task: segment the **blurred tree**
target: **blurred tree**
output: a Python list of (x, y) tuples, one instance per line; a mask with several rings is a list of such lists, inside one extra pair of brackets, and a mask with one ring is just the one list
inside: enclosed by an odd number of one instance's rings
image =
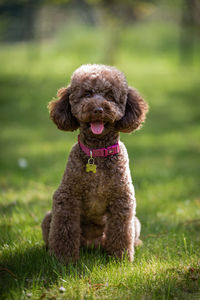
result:
[(0, 16), (1, 20), (0, 25), (1, 40), (8, 41), (33, 40), (34, 36), (34, 28), (35, 20), (37, 5), (39, 2), (39, 0), (9, 0), (11, 1), (5, 0), (0, 0)]
[(139, 20), (145, 16), (151, 14), (154, 9), (156, 0), (134, 0), (136, 1), (128, 0), (121, 1), (119, 0), (85, 0), (87, 3), (100, 11), (102, 16), (101, 18), (102, 22), (101, 24), (105, 29), (105, 33), (107, 36), (105, 45), (104, 50), (104, 56), (102, 59), (105, 63), (110, 64), (114, 64), (117, 50), (121, 40), (121, 37), (126, 26)]
[(198, 0), (183, 0), (182, 5), (182, 16), (181, 20), (182, 30), (180, 46), (181, 52), (181, 59), (187, 62), (190, 62), (192, 57), (191, 58), (191, 53), (194, 53), (196, 41), (200, 36), (200, 1)]
[(48, 37), (49, 39), (56, 32), (60, 25), (69, 21), (71, 15), (78, 16), (73, 20), (94, 26), (100, 26), (104, 28), (105, 36), (105, 43), (103, 53), (102, 61), (108, 64), (115, 64), (116, 53), (119, 46), (124, 29), (131, 24), (151, 17), (158, 8), (162, 13), (170, 16), (170, 22), (173, 18), (178, 24), (179, 20), (175, 11), (181, 13), (181, 39), (180, 37), (181, 58), (185, 60), (189, 58), (191, 51), (195, 46), (195, 40), (199, 38), (200, 18), (200, 0), (131, 0), (40, 0), (0, 0), (0, 39), (6, 41), (15, 41), (34, 40), (41, 41)]

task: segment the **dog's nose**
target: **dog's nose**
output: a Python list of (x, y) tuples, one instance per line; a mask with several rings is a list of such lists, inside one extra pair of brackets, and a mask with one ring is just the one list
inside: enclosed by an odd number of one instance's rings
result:
[(98, 107), (94, 109), (94, 113), (97, 114), (102, 114), (103, 112), (103, 108), (102, 107)]

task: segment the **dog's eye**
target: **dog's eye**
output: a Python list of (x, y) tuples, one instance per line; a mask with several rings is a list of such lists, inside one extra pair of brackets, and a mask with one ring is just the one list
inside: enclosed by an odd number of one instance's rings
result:
[(92, 91), (85, 91), (83, 96), (88, 98), (92, 96)]
[(113, 95), (111, 93), (107, 93), (105, 97), (107, 100), (114, 101), (115, 100)]

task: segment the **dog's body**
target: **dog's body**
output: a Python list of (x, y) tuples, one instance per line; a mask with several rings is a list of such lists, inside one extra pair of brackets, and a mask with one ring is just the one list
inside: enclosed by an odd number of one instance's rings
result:
[[(139, 127), (144, 120), (147, 109), (147, 105), (137, 92), (128, 86), (123, 74), (114, 68), (102, 65), (87, 65), (81, 67), (73, 74), (71, 84), (68, 88), (59, 90), (59, 99), (50, 103), (50, 116), (60, 130), (75, 130), (80, 127), (79, 142), (72, 148), (64, 175), (60, 186), (54, 195), (52, 211), (45, 216), (42, 225), (44, 241), (52, 253), (65, 262), (78, 259), (80, 245), (92, 246), (102, 245), (107, 252), (120, 258), (126, 253), (131, 262), (134, 256), (134, 244), (139, 244), (140, 224), (135, 216), (136, 202), (129, 167), (128, 155), (124, 144), (119, 141), (119, 131), (130, 132)], [(119, 152), (112, 155), (112, 151), (103, 156), (93, 156), (94, 150), (110, 147), (119, 143)], [(90, 157), (81, 147), (82, 144), (88, 150), (96, 167), (96, 172), (86, 172), (86, 166)]]

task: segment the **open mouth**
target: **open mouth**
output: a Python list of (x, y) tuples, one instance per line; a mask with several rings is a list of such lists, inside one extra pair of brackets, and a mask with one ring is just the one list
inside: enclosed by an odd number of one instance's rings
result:
[(93, 134), (99, 135), (103, 132), (104, 128), (104, 123), (101, 121), (97, 121), (95, 122), (91, 122), (90, 124), (90, 128)]

